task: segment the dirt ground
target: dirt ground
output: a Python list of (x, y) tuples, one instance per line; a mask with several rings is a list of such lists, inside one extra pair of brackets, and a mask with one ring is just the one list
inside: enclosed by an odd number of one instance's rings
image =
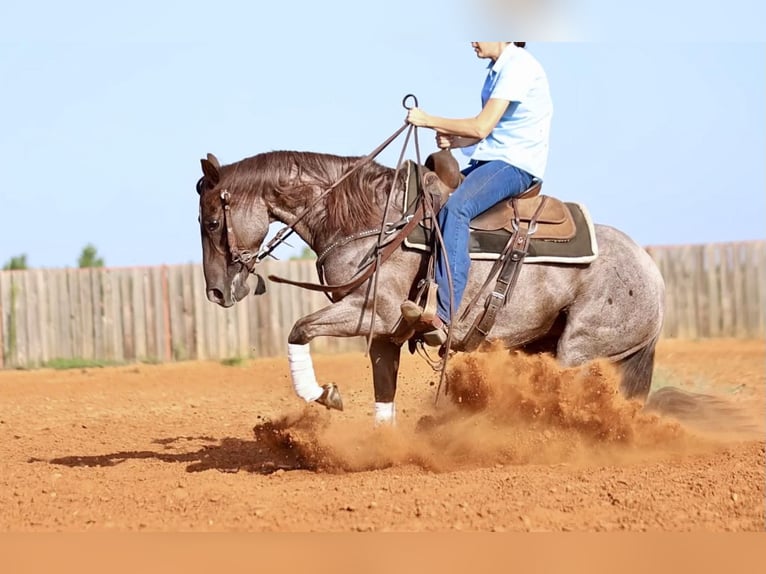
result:
[(339, 384), (346, 407), (342, 413), (300, 403), (291, 390), (286, 358), (255, 360), (233, 367), (214, 362), (67, 370), (0, 371), (0, 531), (434, 531), (457, 530), (504, 531), (691, 531), (764, 531), (764, 435), (766, 347), (763, 341), (691, 341), (662, 341), (658, 350), (654, 388), (671, 385), (717, 397), (708, 401), (692, 425), (646, 411), (616, 394), (617, 378), (609, 365), (597, 363), (578, 370), (560, 370), (550, 359), (498, 352), (452, 360), (451, 395), (433, 409), (436, 376), (419, 356), (403, 355), (397, 404), (398, 427), (373, 429), (371, 371), (362, 354), (313, 357), (319, 380)]

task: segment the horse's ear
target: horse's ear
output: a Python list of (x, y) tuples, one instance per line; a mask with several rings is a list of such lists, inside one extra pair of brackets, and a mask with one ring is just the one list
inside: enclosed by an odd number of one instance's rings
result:
[(208, 152), (207, 156), (207, 160), (211, 163), (219, 170), (220, 170), (220, 164), (218, 160), (214, 154)]
[[(220, 180), (219, 166), (216, 158), (212, 154), (208, 154), (208, 159), (201, 159), (201, 165), (203, 173), (208, 182), (214, 186), (218, 184)], [(209, 159), (212, 155), (213, 161)]]

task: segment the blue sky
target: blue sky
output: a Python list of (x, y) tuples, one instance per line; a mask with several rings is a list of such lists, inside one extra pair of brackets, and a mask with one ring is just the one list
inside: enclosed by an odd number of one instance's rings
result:
[[(271, 149), (297, 149), (349, 155), (366, 154), (403, 123), (402, 95), (414, 92), (427, 112), (460, 118), (477, 113), (486, 63), (474, 56), (468, 41), (480, 33), (483, 23), (464, 17), (467, 5), (453, 0), (409, 4), (396, 0), (351, 11), (337, 3), (145, 2), (108, 5), (74, 0), (63, 5), (52, 2), (10, 2), (0, 23), (0, 164), (4, 175), (0, 193), (0, 264), (24, 252), (33, 267), (74, 266), (84, 244), (94, 243), (109, 266), (186, 263), (201, 260), (194, 185), (199, 175), (199, 158), (212, 151), (224, 164)], [(763, 239), (766, 210), (766, 54), (762, 26), (764, 9), (753, 3), (733, 0), (724, 19), (714, 3), (699, 2), (693, 11), (664, 7), (663, 18), (652, 18), (652, 2), (617, 12), (605, 2), (593, 17), (574, 18), (566, 35), (542, 34), (528, 46), (547, 69), (555, 107), (545, 192), (586, 205), (596, 221), (618, 227), (644, 245)], [(394, 165), (400, 140), (379, 158), (382, 163)], [(434, 150), (432, 132), (420, 131), (424, 153)], [(583, 0), (581, 16), (590, 14), (594, 0)], [(567, 36), (591, 41), (542, 41)]]

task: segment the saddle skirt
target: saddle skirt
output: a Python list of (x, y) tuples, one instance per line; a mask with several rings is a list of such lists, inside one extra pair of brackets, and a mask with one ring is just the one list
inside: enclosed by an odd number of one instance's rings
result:
[(537, 218), (533, 236), (537, 240), (566, 241), (574, 238), (577, 230), (574, 218), (568, 206), (560, 200), (549, 196), (538, 195), (533, 197), (501, 201), (472, 220), (469, 227), (473, 230), (482, 231), (495, 231), (503, 229), (509, 232), (513, 231), (514, 221), (521, 229), (529, 229), (530, 221), (543, 203)]

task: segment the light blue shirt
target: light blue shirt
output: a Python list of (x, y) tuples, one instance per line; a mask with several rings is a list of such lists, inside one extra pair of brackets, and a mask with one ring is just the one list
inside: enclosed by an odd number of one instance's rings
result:
[(541, 180), (544, 175), (548, 157), (550, 126), (553, 110), (547, 77), (540, 63), (525, 49), (509, 44), (495, 62), (490, 64), (481, 97), (483, 107), (490, 98), (510, 101), (508, 107), (491, 133), (477, 144), (471, 156), (471, 160), (502, 160), (526, 171)]

